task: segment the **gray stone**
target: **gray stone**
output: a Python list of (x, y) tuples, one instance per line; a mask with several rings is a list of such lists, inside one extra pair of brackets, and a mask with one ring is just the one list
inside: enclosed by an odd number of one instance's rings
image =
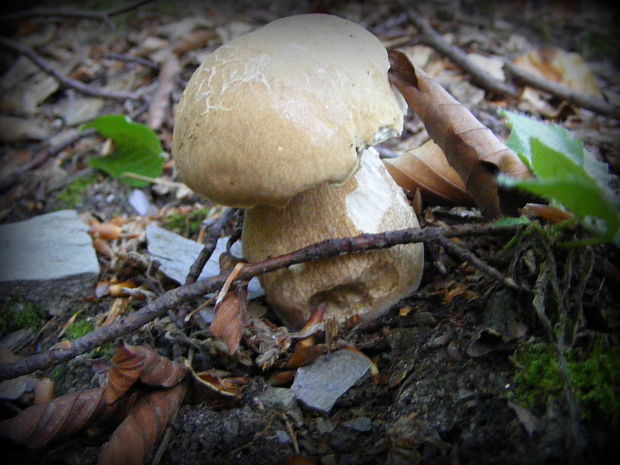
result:
[(366, 417), (359, 417), (347, 421), (342, 424), (347, 429), (359, 432), (370, 432), (372, 428), (372, 422), (370, 418)]
[(369, 359), (363, 356), (348, 350), (340, 350), (320, 357), (311, 364), (301, 367), (297, 371), (294, 382), (291, 388), (297, 399), (309, 408), (325, 413), (329, 412), (339, 398), (353, 386), (365, 378), (371, 367)]
[[(179, 283), (183, 283), (192, 264), (202, 249), (202, 245), (151, 223), (146, 229), (147, 251), (154, 258), (160, 262), (160, 270), (169, 278)], [(226, 249), (227, 237), (223, 237), (218, 240), (215, 250), (205, 266), (199, 278), (201, 280), (218, 275), (220, 271), (219, 264), (219, 257)], [(255, 277), (249, 282), (248, 296), (251, 300), (264, 294), (258, 281)], [(235, 256), (242, 256), (241, 244), (238, 240), (230, 250)]]
[(87, 226), (74, 210), (62, 210), (56, 212), (38, 216), (22, 222), (0, 225), (0, 294), (20, 296), (39, 303), (51, 314), (59, 314), (91, 293), (99, 274), (99, 266), (91, 238), (87, 232)]
[(290, 389), (267, 386), (263, 392), (257, 398), (267, 407), (287, 414), (293, 421), (296, 427), (301, 427), (303, 424), (303, 415), (297, 404), (294, 393)]

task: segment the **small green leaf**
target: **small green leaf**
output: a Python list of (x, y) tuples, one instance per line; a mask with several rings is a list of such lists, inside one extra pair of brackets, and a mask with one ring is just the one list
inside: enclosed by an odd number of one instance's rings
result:
[(581, 141), (574, 139), (567, 130), (556, 125), (544, 123), (519, 114), (503, 111), (512, 130), (507, 145), (517, 152), (528, 165), (535, 177), (527, 180), (517, 180), (503, 175), (498, 177), (498, 183), (508, 187), (516, 187), (547, 198), (557, 202), (573, 213), (585, 226), (597, 234), (595, 238), (579, 242), (579, 245), (607, 242), (615, 242), (620, 244), (620, 199), (609, 186), (610, 177), (607, 165), (597, 160), (583, 148)]
[(161, 144), (156, 134), (147, 126), (134, 122), (129, 118), (123, 115), (106, 115), (98, 118), (82, 127), (82, 129), (93, 128), (105, 137), (109, 138), (113, 141), (115, 148), (111, 154), (105, 157), (90, 159), (90, 165), (107, 173), (134, 187), (142, 187), (148, 185), (148, 182), (127, 177), (125, 173), (132, 173), (151, 178), (156, 178), (162, 174), (164, 161)]
[(493, 228), (505, 228), (510, 227), (523, 226), (531, 224), (532, 222), (530, 219), (524, 216), (518, 217), (504, 217), (497, 220), (490, 226)]

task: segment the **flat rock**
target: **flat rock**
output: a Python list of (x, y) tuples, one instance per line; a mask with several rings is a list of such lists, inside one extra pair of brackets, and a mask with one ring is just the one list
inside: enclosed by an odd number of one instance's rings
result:
[[(154, 258), (160, 262), (160, 271), (169, 278), (181, 284), (185, 282), (186, 277), (192, 264), (199, 254), (203, 247), (201, 244), (160, 227), (155, 224), (150, 224), (146, 229), (147, 251)], [(226, 249), (227, 237), (218, 238), (216, 247), (212, 255), (206, 264), (199, 278), (201, 280), (218, 275), (220, 271), (219, 264), (219, 257)], [(265, 294), (258, 281), (255, 277), (249, 282), (248, 297), (252, 299)], [(237, 256), (242, 256), (241, 244), (238, 240), (231, 248), (231, 252)]]
[(99, 274), (99, 266), (91, 238), (87, 232), (87, 226), (74, 210), (63, 210), (38, 216), (22, 222), (0, 225), (0, 294), (20, 296), (39, 303), (52, 314), (58, 314), (90, 294)]
[(321, 356), (312, 363), (298, 369), (291, 389), (297, 399), (307, 407), (327, 414), (339, 398), (353, 386), (365, 378), (370, 370), (370, 361), (365, 357), (348, 350), (341, 350)]

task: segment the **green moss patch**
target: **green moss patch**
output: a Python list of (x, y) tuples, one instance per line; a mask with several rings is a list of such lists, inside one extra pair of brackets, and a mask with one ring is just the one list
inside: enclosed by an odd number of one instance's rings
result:
[(38, 304), (19, 297), (10, 297), (0, 304), (0, 334), (6, 334), (21, 329), (30, 329), (34, 332), (38, 332), (46, 321), (46, 313)]

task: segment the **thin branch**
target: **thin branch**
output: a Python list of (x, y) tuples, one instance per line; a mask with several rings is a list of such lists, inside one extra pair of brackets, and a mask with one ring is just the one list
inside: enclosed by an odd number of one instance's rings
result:
[(35, 8), (18, 11), (0, 16), (0, 22), (12, 22), (37, 17), (52, 17), (82, 19), (91, 19), (104, 22), (110, 29), (114, 30), (115, 26), (110, 18), (117, 15), (131, 11), (156, 0), (139, 0), (134, 3), (108, 10), (98, 11), (83, 10), (70, 8)]
[(111, 53), (107, 53), (102, 56), (104, 59), (108, 59), (126, 62), (131, 63), (136, 63), (154, 70), (159, 70), (159, 65), (152, 61), (141, 57), (124, 54)]
[(226, 208), (220, 215), (217, 221), (209, 230), (209, 234), (199, 255), (191, 266), (185, 281), (186, 285), (196, 282), (209, 258), (210, 258), (214, 251), (221, 233), (223, 229), (233, 216), (237, 210), (232, 208)]
[(455, 46), (448, 44), (423, 16), (409, 9), (408, 14), (409, 20), (417, 27), (422, 34), (420, 41), (431, 47), (448, 58), (460, 67), (471, 76), (474, 83), (489, 91), (513, 97), (519, 97), (519, 92), (517, 88), (509, 84), (497, 79), (485, 70), (473, 63), (461, 49)]
[(8, 38), (0, 37), (0, 46), (4, 47), (24, 55), (43, 71), (49, 74), (59, 81), (63, 86), (72, 88), (88, 96), (121, 100), (137, 100), (141, 98), (138, 93), (108, 90), (86, 84), (74, 79), (67, 77), (58, 70), (49, 62), (36, 53), (33, 49)]
[[(230, 271), (226, 271), (217, 276), (173, 289), (126, 317), (117, 320), (108, 326), (102, 327), (70, 343), (69, 347), (52, 348), (44, 352), (27, 357), (15, 362), (0, 364), (0, 380), (12, 378), (38, 370), (73, 358), (116, 338), (129, 334), (162, 315), (169, 309), (178, 307), (181, 303), (215, 291), (223, 285)], [(238, 274), (237, 281), (247, 281), (253, 277), (297, 264), (357, 252), (386, 248), (401, 244), (436, 241), (441, 238), (475, 235), (514, 233), (519, 227), (494, 227), (490, 225), (467, 225), (456, 228), (413, 228), (374, 234), (364, 234), (349, 238), (326, 240), (286, 254), (257, 263), (245, 265)]]
[(603, 115), (612, 117), (616, 119), (620, 119), (620, 108), (609, 103), (599, 98), (576, 92), (568, 88), (533, 74), (506, 60), (504, 64), (504, 69), (515, 78), (530, 86), (541, 90), (561, 99), (581, 107)]
[(84, 131), (79, 132), (73, 136), (55, 146), (43, 150), (38, 153), (28, 162), (21, 166), (14, 172), (5, 178), (0, 180), (0, 193), (4, 192), (10, 188), (19, 181), (22, 175), (28, 171), (37, 167), (44, 163), (48, 158), (52, 158), (67, 148), (84, 138), (96, 135), (97, 131), (93, 129), (89, 129)]
[(507, 277), (497, 269), (489, 265), (469, 251), (445, 237), (439, 236), (437, 240), (446, 250), (449, 253), (471, 264), (487, 275), (493, 277), (507, 287), (514, 290), (523, 290), (511, 277)]

